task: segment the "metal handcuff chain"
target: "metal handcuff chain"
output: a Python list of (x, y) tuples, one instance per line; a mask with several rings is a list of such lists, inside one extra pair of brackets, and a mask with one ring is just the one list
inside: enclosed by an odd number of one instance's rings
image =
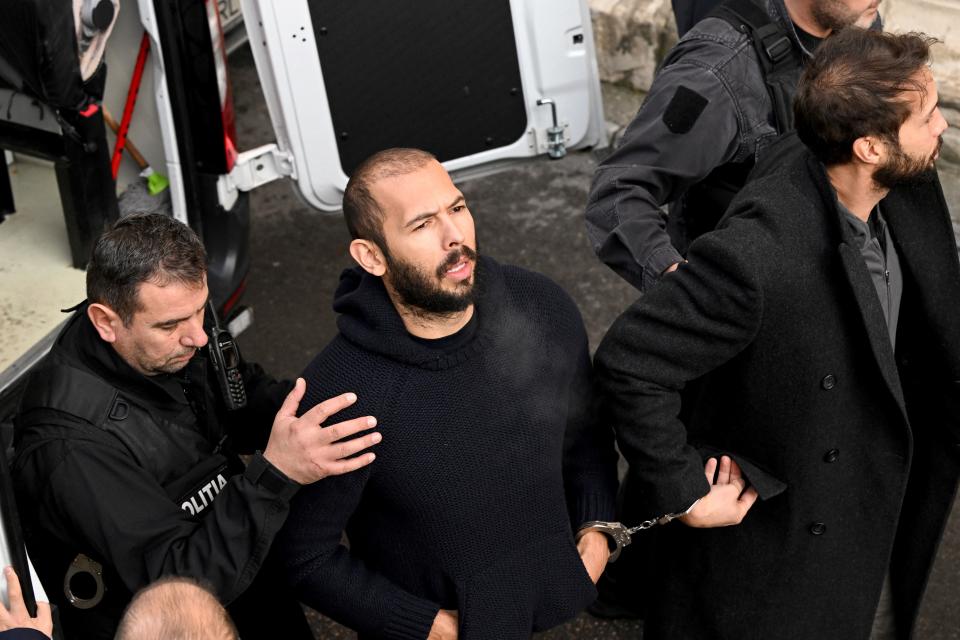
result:
[(637, 533), (651, 528), (659, 524), (664, 524), (669, 521), (669, 515), (660, 518), (647, 520), (634, 527), (628, 527), (620, 522), (594, 521), (585, 522), (579, 532), (585, 532), (589, 530), (595, 530), (605, 534), (616, 546), (611, 552), (607, 562), (611, 563), (617, 560), (623, 548), (631, 544), (633, 535)]
[(665, 525), (673, 520), (688, 514), (700, 500), (696, 500), (685, 512), (666, 514), (662, 516), (644, 521), (633, 527), (628, 527), (621, 522), (591, 521), (584, 523), (581, 527), (578, 537), (588, 530), (595, 530), (606, 534), (617, 547), (610, 552), (608, 563), (616, 561), (623, 548), (631, 544), (633, 535), (641, 531), (647, 530), (659, 525)]

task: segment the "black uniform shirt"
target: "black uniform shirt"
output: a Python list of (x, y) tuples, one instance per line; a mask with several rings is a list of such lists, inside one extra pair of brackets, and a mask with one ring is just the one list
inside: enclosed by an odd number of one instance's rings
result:
[[(21, 510), (30, 550), (47, 593), (62, 607), (65, 626), (84, 637), (110, 637), (130, 594), (164, 575), (182, 575), (203, 579), (226, 604), (246, 590), (260, 570), (275, 535), (286, 518), (290, 499), (298, 487), (258, 455), (244, 472), (236, 455), (220, 453), (220, 433), (228, 433), (239, 450), (264, 446), (275, 413), (290, 386), (268, 378), (258, 366), (244, 364), (243, 372), (251, 405), (247, 409), (229, 414), (218, 409), (216, 396), (207, 381), (205, 355), (200, 352), (189, 364), (189, 389), (203, 416), (195, 414), (175, 376), (159, 382), (136, 372), (97, 336), (82, 307), (68, 323), (44, 362), (31, 374), (17, 421), (14, 478)], [(103, 603), (89, 610), (77, 610), (62, 600), (65, 569), (79, 552), (102, 564), (107, 591)], [(97, 416), (82, 416), (85, 405), (109, 407)]]

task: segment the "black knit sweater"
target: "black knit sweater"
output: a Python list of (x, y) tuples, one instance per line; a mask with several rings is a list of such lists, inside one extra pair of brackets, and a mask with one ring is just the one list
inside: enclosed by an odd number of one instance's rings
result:
[[(458, 610), (461, 638), (523, 638), (576, 616), (597, 595), (575, 548), (572, 530), (588, 520), (613, 518), (617, 462), (610, 430), (592, 421), (588, 405), (591, 372), (587, 340), (578, 308), (560, 288), (543, 276), (481, 258), (478, 265), (480, 296), (475, 309), (476, 322), (465, 339), (428, 344), (409, 335), (379, 279), (356, 269), (344, 272), (334, 302), (340, 333), (306, 369), (307, 392), (301, 412), (338, 393), (355, 391), (360, 400), (336, 420), (370, 414), (377, 417), (384, 440), (376, 447), (377, 461), (362, 470), (316, 483), (298, 493), (278, 545), (301, 601), (360, 632), (362, 637), (425, 638), (439, 608)], [(351, 549), (341, 545), (341, 531), (347, 531)]]

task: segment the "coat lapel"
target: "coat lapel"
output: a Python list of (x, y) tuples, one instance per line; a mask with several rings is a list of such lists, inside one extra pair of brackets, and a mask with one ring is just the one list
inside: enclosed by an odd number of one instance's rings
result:
[(842, 240), (838, 248), (844, 267), (845, 275), (851, 287), (872, 352), (885, 382), (907, 421), (907, 415), (905, 401), (893, 350), (890, 340), (885, 318), (877, 293), (853, 233), (842, 218), (843, 214), (839, 211), (835, 192), (830, 184), (823, 167), (812, 156), (808, 157), (809, 167), (820, 192), (829, 221), (838, 226)]
[(949, 213), (939, 181), (935, 179), (927, 182), (901, 186), (891, 191), (881, 204), (906, 272), (910, 275), (926, 322), (937, 339), (940, 353), (944, 359), (952, 379), (960, 381), (960, 321), (957, 310), (960, 299), (960, 262), (957, 255), (957, 248)]
[(846, 276), (852, 288), (873, 354), (884, 379), (905, 417), (907, 417), (904, 396), (885, 319), (875, 287), (867, 270), (862, 254), (852, 240), (840, 243), (839, 248)]

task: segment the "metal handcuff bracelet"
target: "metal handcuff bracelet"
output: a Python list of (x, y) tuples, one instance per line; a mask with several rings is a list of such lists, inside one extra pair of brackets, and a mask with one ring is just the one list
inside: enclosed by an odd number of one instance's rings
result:
[(668, 514), (641, 522), (638, 526), (628, 527), (620, 522), (596, 521), (588, 521), (581, 526), (577, 533), (576, 539), (578, 540), (587, 532), (593, 530), (606, 534), (608, 538), (616, 547), (612, 549), (607, 563), (616, 561), (623, 548), (631, 544), (633, 535), (658, 525), (664, 525), (678, 518), (690, 513), (700, 500), (699, 499), (683, 512)]

